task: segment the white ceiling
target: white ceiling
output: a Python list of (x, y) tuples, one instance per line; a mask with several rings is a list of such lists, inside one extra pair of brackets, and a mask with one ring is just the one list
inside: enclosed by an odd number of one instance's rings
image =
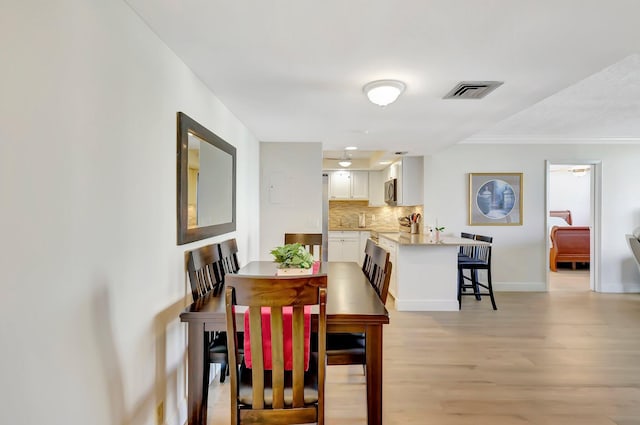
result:
[[(551, 143), (559, 141), (640, 142), (640, 0), (326, 0), (322, 1), (300, 0), (126, 0), (159, 37), (193, 70), (216, 95), (261, 141), (321, 141), (325, 150), (340, 151), (351, 144), (365, 150), (407, 151), (411, 154), (428, 154), (460, 142), (471, 143), (489, 141)], [(400, 79), (408, 86), (397, 102), (383, 109), (368, 102), (361, 89), (364, 83), (383, 78)], [(497, 80), (505, 83), (482, 100), (441, 99), (457, 82), (469, 80)]]

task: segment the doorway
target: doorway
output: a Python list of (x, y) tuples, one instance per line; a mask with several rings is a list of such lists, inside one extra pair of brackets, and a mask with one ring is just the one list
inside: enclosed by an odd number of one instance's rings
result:
[[(546, 161), (546, 253), (546, 291), (599, 291), (600, 286), (599, 271), (599, 257), (601, 167), (600, 161)], [(561, 227), (554, 232), (554, 238), (565, 242), (563, 249), (562, 243), (558, 243), (557, 256), (551, 252), (552, 246), (551, 231), (554, 226)], [(578, 261), (553, 261), (558, 259), (567, 260), (567, 256)], [(568, 249), (566, 243), (570, 239), (572, 244)]]

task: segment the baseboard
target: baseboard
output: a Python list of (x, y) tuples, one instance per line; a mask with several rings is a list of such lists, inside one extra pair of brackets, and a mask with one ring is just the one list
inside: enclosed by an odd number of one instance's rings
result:
[(495, 292), (545, 292), (547, 291), (545, 282), (493, 282), (493, 288)]
[(459, 306), (457, 300), (409, 300), (395, 299), (395, 308), (399, 311), (459, 311)]
[(618, 282), (614, 282), (610, 283), (601, 283), (601, 293), (640, 293), (640, 284), (631, 282), (622, 283)]
[[(181, 424), (186, 425), (188, 420), (187, 413), (188, 415), (188, 408), (187, 410), (188, 402), (186, 397), (182, 399), (182, 400), (177, 407), (178, 407), (177, 412), (178, 417), (175, 419), (177, 420), (170, 422), (176, 424)], [(167, 422), (165, 417), (165, 424)]]

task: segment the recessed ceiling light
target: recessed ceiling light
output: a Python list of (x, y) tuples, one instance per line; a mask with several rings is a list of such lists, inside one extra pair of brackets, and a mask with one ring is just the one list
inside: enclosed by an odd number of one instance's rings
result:
[(346, 149), (344, 150), (356, 150), (359, 148), (355, 146), (349, 146), (344, 148)]

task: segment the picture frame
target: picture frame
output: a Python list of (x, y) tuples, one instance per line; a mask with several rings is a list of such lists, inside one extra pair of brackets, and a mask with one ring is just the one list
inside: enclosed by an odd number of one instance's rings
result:
[(469, 173), (469, 226), (515, 226), (523, 224), (523, 173), (513, 173), (498, 172), (494, 173)]

